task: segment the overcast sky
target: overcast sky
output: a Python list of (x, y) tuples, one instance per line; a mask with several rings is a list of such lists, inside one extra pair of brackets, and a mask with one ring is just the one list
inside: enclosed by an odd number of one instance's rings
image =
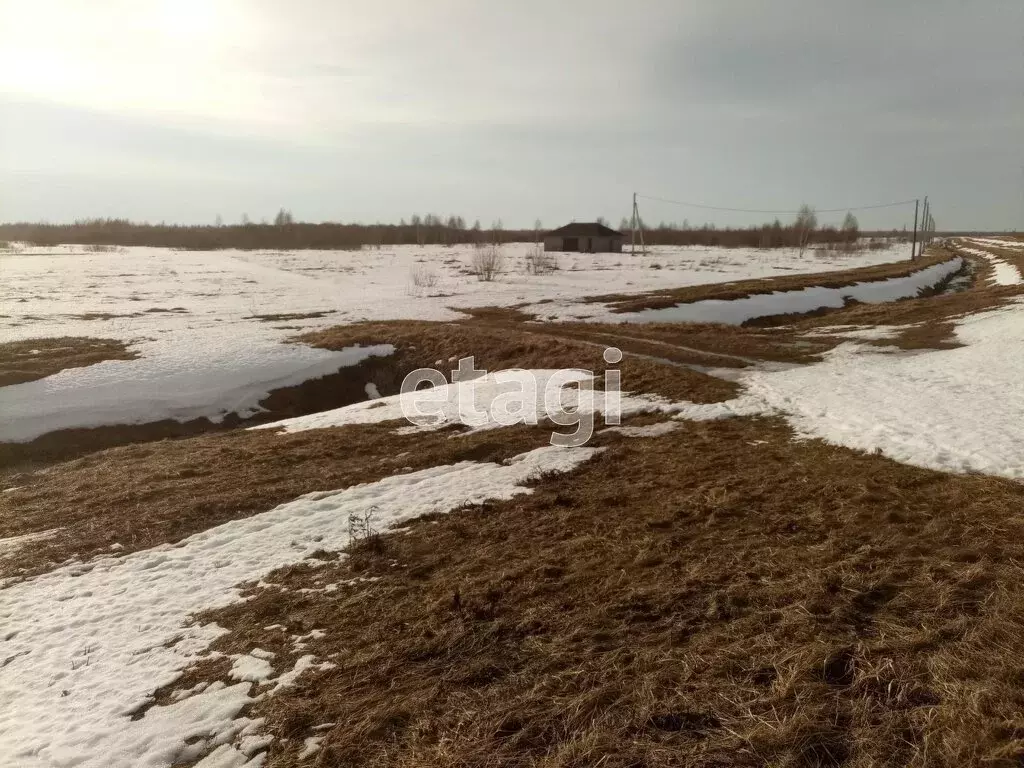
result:
[[(286, 0), (0, 0), (0, 220), (68, 220), (95, 215), (186, 222), (238, 221), (244, 212), (257, 221), (285, 206), (300, 220), (390, 221), (424, 212), (528, 226), (629, 215), (631, 192), (723, 207), (792, 210), (804, 201), (823, 209), (931, 197), (940, 227), (1024, 229), (1024, 0), (513, 0)], [(708, 211), (640, 200), (647, 221), (754, 223), (768, 216)], [(858, 214), (864, 226), (901, 226), (913, 219), (913, 206)]]

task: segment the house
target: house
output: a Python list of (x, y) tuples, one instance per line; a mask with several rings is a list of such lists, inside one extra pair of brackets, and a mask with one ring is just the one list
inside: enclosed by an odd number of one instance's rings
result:
[(624, 235), (600, 223), (574, 222), (546, 233), (544, 237), (544, 251), (597, 252), (621, 252), (624, 240)]

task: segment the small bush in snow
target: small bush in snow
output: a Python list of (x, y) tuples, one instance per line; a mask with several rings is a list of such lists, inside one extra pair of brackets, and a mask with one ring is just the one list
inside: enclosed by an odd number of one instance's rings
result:
[(557, 259), (552, 255), (544, 251), (543, 246), (539, 245), (535, 245), (525, 256), (525, 269), (528, 274), (539, 275), (549, 273), (558, 269)]
[(348, 517), (348, 530), (351, 549), (356, 550), (374, 552), (380, 552), (385, 548), (383, 538), (373, 525), (373, 518), (377, 507), (372, 507), (363, 514), (351, 512)]
[(433, 269), (426, 265), (418, 264), (412, 267), (411, 274), (411, 283), (417, 288), (432, 288), (438, 283), (438, 275)]
[(504, 269), (504, 257), (500, 249), (496, 246), (489, 246), (474, 253), (472, 260), (471, 273), (476, 276), (479, 281), (489, 282), (494, 280)]

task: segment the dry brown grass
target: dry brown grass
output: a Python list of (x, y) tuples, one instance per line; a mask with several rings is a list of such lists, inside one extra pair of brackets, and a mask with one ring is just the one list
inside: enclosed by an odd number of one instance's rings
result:
[[(840, 335), (820, 335), (831, 326), (903, 325), (907, 328), (890, 339), (869, 343), (906, 349), (944, 349), (958, 346), (954, 338), (955, 320), (971, 313), (996, 308), (1024, 294), (1020, 287), (987, 287), (987, 279), (994, 269), (986, 259), (961, 253), (970, 264), (973, 285), (965, 291), (880, 304), (851, 303), (842, 309), (829, 309), (799, 315), (758, 318), (740, 327), (721, 324), (673, 323), (634, 324), (530, 322), (533, 318), (517, 309), (490, 308), (473, 311), (474, 322), (508, 329), (527, 328), (533, 333), (613, 345), (630, 352), (708, 368), (740, 368), (757, 361), (785, 362), (803, 364), (817, 361), (823, 353), (848, 340)], [(695, 286), (690, 300), (701, 298), (735, 298), (731, 294), (739, 283), (716, 286)], [(916, 269), (951, 258), (957, 251), (935, 247), (926, 259), (904, 265)], [(785, 278), (788, 288), (823, 283), (820, 275)], [(830, 274), (833, 279), (825, 284), (851, 284), (853, 271)], [(772, 281), (751, 281), (750, 286), (768, 284)]]
[(308, 319), (321, 318), (333, 313), (333, 311), (312, 311), (314, 312), (292, 313), (262, 314), (257, 314), (245, 317), (242, 319), (253, 319), (265, 322), (272, 322), (291, 321), (303, 319)]
[[(110, 544), (119, 543), (125, 553), (173, 541), (229, 520), (262, 512), (302, 494), (377, 479), (406, 466), (420, 468), (471, 457), (498, 456), (504, 458), (546, 443), (552, 428), (526, 429), (503, 436), (500, 449), (486, 436), (469, 436), (452, 441), (447, 432), (412, 436), (395, 436), (389, 428), (370, 426), (279, 435), (269, 431), (240, 431), (237, 420), (218, 427), (201, 420), (184, 424), (168, 423), (57, 432), (25, 445), (0, 445), (8, 458), (22, 461), (5, 476), (8, 484), (21, 489), (0, 495), (0, 538), (62, 527), (61, 533), (2, 563), (7, 574), (26, 574), (48, 569), (71, 556), (86, 558), (109, 551)], [(316, 412), (365, 399), (364, 382), (374, 381), (383, 395), (396, 393), (406, 372), (444, 360), (439, 369), (446, 372), (456, 364), (448, 360), (477, 353), (477, 367), (587, 367), (599, 374), (605, 369), (601, 346), (496, 328), (416, 322), (352, 325), (308, 335), (304, 339), (332, 349), (387, 341), (398, 347), (394, 356), (370, 359), (356, 368), (275, 393), (261, 403), (269, 411), (259, 421)], [(738, 385), (678, 367), (629, 356), (619, 365), (624, 389), (701, 402), (717, 402), (737, 395)], [(87, 450), (93, 454), (41, 472), (38, 465)], [(141, 443), (95, 453), (103, 440)], [(167, 435), (184, 439), (155, 441)], [(214, 429), (217, 434), (193, 436)]]
[(906, 349), (949, 348), (957, 345), (954, 339), (954, 321), (968, 315), (1002, 307), (1024, 295), (1024, 286), (986, 286), (988, 273), (992, 268), (988, 261), (965, 254), (975, 268), (975, 283), (969, 290), (881, 304), (856, 304), (823, 316), (798, 319), (790, 327), (797, 332), (839, 325), (869, 326), (886, 325), (907, 327), (897, 338), (878, 343), (895, 345)]
[[(413, 522), (404, 533), (372, 537), (349, 552), (278, 571), (245, 602), (202, 616), (231, 630), (215, 647), (227, 653), (272, 650), (279, 670), (297, 658), (289, 636), (326, 629), (302, 651), (336, 663), (253, 707), (275, 737), (268, 766), (736, 766), (1011, 766), (1024, 764), (1024, 666), (1018, 655), (1024, 636), (1024, 485), (992, 478), (941, 474), (809, 440), (796, 442), (780, 419), (687, 423), (665, 437), (637, 441), (607, 432), (596, 439), (607, 450), (574, 473), (540, 480), (533, 495)], [(38, 573), (69, 557), (106, 553), (115, 541), (131, 552), (269, 509), (309, 491), (335, 489), (405, 471), (462, 460), (497, 461), (548, 442), (548, 429), (524, 427), (451, 438), (452, 431), (400, 436), (379, 425), (283, 434), (239, 431), (114, 449), (15, 479), (23, 489), (0, 495), (0, 537), (63, 527), (62, 532), (3, 562), (5, 575)], [(378, 373), (381, 393), (395, 392), (405, 370), (475, 354), (477, 367), (604, 367), (600, 347), (610, 343), (632, 353), (622, 363), (624, 387), (707, 403), (731, 397), (736, 387), (677, 364), (744, 365), (748, 358), (805, 362), (843, 339), (801, 335), (831, 325), (906, 325), (898, 345), (942, 346), (957, 316), (1006, 303), (1023, 292), (1017, 288), (975, 288), (963, 293), (887, 304), (854, 306), (783, 329), (523, 323), (521, 316), (495, 309), (462, 323), (370, 323), (307, 334), (303, 340), (329, 348), (388, 341), (399, 349)], [(304, 404), (283, 392), (276, 409), (320, 410), (339, 395), (324, 383)], [(318, 757), (299, 763), (297, 753), (314, 726), (333, 721)], [(197, 665), (177, 686), (225, 677), (226, 663)], [(298, 592), (349, 581), (336, 592)]]
[[(323, 628), (327, 635), (303, 650), (338, 666), (306, 675), (297, 687), (254, 706), (275, 738), (267, 765), (298, 766), (297, 751), (316, 725), (333, 722), (316, 765), (342, 766), (684, 766), (1012, 766), (1024, 758), (1024, 666), (1017, 653), (1024, 635), (1024, 522), (1019, 514), (1024, 488), (1010, 481), (930, 472), (813, 441), (793, 442), (788, 428), (773, 419), (690, 424), (658, 440), (619, 440), (572, 475), (546, 479), (532, 496), (470, 508), (412, 524), (407, 532), (354, 548), (349, 559), (281, 570), (247, 602), (201, 616), (232, 630), (215, 647), (242, 653), (258, 646), (278, 653), (274, 664), (285, 669), (296, 655), (288, 636)], [(328, 594), (296, 591), (375, 576)]]
[(987, 251), (1016, 267), (1016, 268), (1024, 273), (1024, 249), (1016, 248), (1002, 248), (991, 246), (982, 246), (977, 244), (972, 247)]
[(37, 380), (55, 374), (64, 369), (88, 366), (106, 360), (126, 360), (138, 357), (120, 340), (83, 337), (57, 337), (0, 343), (0, 387)]
[(59, 533), (0, 561), (0, 575), (23, 576), (48, 570), (72, 556), (83, 559), (110, 552), (111, 545), (119, 543), (123, 554), (175, 541), (231, 520), (251, 516), (312, 491), (330, 490), (373, 481), (399, 472), (466, 460), (501, 460), (547, 443), (551, 429), (525, 427), (504, 432), (499, 440), (485, 432), (451, 439), (452, 430), (402, 436), (394, 433), (393, 425), (369, 425), (286, 434), (271, 430), (240, 431), (121, 447), (98, 453), (39, 472), (9, 478), (16, 490), (0, 494), (0, 538), (61, 528)]
[[(488, 313), (489, 321), (478, 319), (459, 323), (403, 322), (362, 323), (313, 332), (299, 337), (303, 342), (330, 349), (341, 349), (352, 344), (393, 343), (398, 349), (396, 356), (403, 371), (421, 367), (436, 367), (447, 375), (461, 357), (474, 356), (476, 368), (493, 371), (510, 368), (552, 368), (575, 367), (600, 372), (608, 367), (602, 357), (604, 347), (613, 344), (617, 339), (609, 338), (602, 342), (572, 338), (552, 326), (544, 326), (545, 331), (555, 329), (552, 333), (539, 333), (540, 326), (520, 324), (514, 319), (493, 320), (504, 315), (498, 309)], [(618, 367), (622, 372), (623, 389), (698, 402), (716, 402), (734, 397), (738, 390), (735, 384), (676, 366), (646, 359), (637, 355), (627, 355)], [(628, 351), (628, 346), (616, 345)]]
[(741, 368), (759, 360), (804, 363), (816, 361), (820, 353), (830, 348), (830, 344), (802, 338), (788, 331), (716, 324), (676, 323), (615, 324), (611, 323), (553, 323), (532, 323), (529, 327), (530, 332), (616, 346), (625, 351), (662, 358), (682, 363), (721, 368)]
[[(372, 381), (383, 396), (397, 393), (406, 374), (417, 368), (435, 366), (448, 375), (459, 357), (475, 355), (477, 367), (492, 370), (514, 367), (555, 368), (574, 366), (600, 372), (609, 367), (603, 362), (601, 346), (529, 333), (523, 328), (428, 322), (401, 322), (359, 323), (305, 334), (299, 340), (328, 349), (341, 349), (356, 344), (393, 343), (397, 348), (396, 355), (371, 358), (337, 373), (273, 392), (259, 404), (265, 411), (245, 421), (232, 416), (217, 425), (203, 418), (187, 422), (162, 421), (145, 424), (66, 430), (50, 433), (27, 443), (0, 443), (0, 467), (11, 473), (117, 446), (216, 432), (335, 408), (366, 400), (365, 384)], [(700, 402), (715, 402), (731, 398), (739, 391), (737, 385), (702, 374), (630, 355), (619, 366), (627, 389)]]
[(777, 291), (796, 290), (811, 286), (840, 288), (864, 281), (880, 280), (903, 276), (949, 259), (953, 254), (937, 247), (921, 259), (838, 271), (744, 280), (655, 291), (640, 295), (616, 294), (588, 297), (586, 301), (610, 304), (613, 312), (621, 313), (670, 307), (680, 303), (686, 303), (710, 299), (727, 300), (742, 298), (752, 295)]

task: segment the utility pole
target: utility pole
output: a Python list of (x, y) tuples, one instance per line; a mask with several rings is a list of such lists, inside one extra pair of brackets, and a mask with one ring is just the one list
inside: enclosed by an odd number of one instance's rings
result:
[(925, 195), (924, 202), (922, 220), (922, 232), (921, 243), (918, 256), (923, 256), (923, 252), (925, 247), (925, 233), (929, 212), (929, 208), (928, 197)]
[(636, 235), (637, 213), (637, 193), (633, 192), (632, 213), (631, 238), (631, 255), (635, 256)]
[(919, 199), (915, 199), (915, 206), (914, 223), (911, 256), (911, 261), (914, 261), (916, 257), (917, 229), (918, 221)]
[(641, 248), (641, 255), (646, 255), (646, 247), (644, 241), (642, 220), (640, 217), (637, 200), (637, 193), (633, 193), (633, 203), (631, 255), (635, 255), (636, 237), (639, 230), (639, 236)]

